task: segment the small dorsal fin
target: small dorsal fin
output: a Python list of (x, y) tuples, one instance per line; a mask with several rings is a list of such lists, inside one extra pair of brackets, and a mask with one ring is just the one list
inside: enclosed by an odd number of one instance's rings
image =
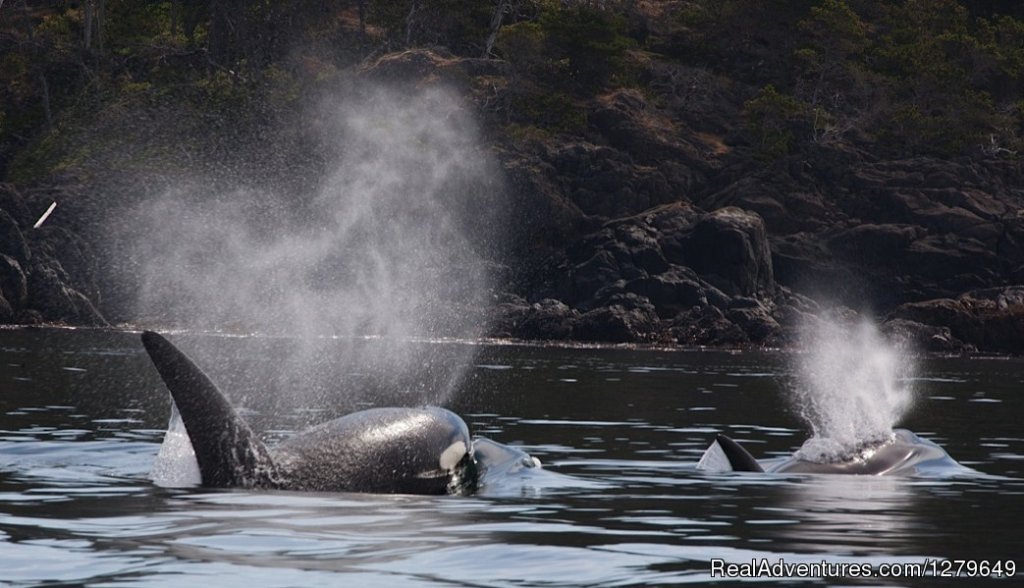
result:
[(738, 443), (724, 434), (717, 434), (716, 441), (719, 445), (726, 456), (731, 466), (734, 471), (759, 472), (764, 472), (763, 468), (751, 454)]
[(164, 337), (154, 332), (142, 333), (142, 342), (162, 379), (169, 390), (180, 413), (195, 452), (204, 485), (212, 487), (277, 487), (275, 466), (265, 446), (239, 416), (227, 400), (201, 369)]

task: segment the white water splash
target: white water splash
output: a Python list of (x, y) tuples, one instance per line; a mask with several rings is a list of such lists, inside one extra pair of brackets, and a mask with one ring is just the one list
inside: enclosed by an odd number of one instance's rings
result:
[(796, 382), (792, 389), (793, 410), (811, 427), (812, 436), (798, 451), (797, 456), (810, 461), (825, 462), (840, 461), (858, 455), (867, 447), (892, 438), (893, 428), (913, 404), (913, 392), (909, 384), (914, 368), (910, 357), (884, 338), (872, 322), (866, 320), (856, 324), (824, 320), (803, 328), (802, 341), (807, 351), (799, 355)]
[(150, 473), (150, 478), (158, 485), (164, 487), (189, 487), (201, 484), (201, 475), (193, 447), (180, 415), (172, 398), (171, 403), (171, 414), (167, 431)]

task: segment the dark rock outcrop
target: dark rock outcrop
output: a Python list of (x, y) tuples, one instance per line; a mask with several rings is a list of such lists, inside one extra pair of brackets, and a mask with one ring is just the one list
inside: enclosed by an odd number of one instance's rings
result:
[(12, 308), (22, 308), (26, 305), (27, 299), (27, 280), (21, 266), (17, 260), (5, 254), (0, 254), (0, 293)]
[(923, 351), (944, 353), (961, 352), (968, 350), (968, 346), (953, 336), (950, 328), (945, 326), (934, 326), (900, 318), (893, 318), (883, 324), (882, 331), (889, 339), (898, 342), (901, 348), (913, 351)]
[(906, 321), (948, 330), (950, 342), (958, 340), (982, 350), (1024, 354), (1024, 286), (1009, 286), (971, 291), (954, 298), (935, 299), (901, 305), (892, 312), (889, 322)]
[[(678, 203), (653, 209), (644, 214), (613, 222), (583, 240), (576, 257), (579, 262), (568, 270), (572, 284), (571, 301), (579, 307), (594, 309), (608, 308), (624, 295), (633, 295), (646, 302), (631, 309), (641, 313), (644, 333), (650, 338), (671, 339), (690, 344), (731, 341), (762, 342), (776, 333), (780, 325), (769, 315), (776, 289), (763, 220), (754, 213), (731, 207), (706, 214), (693, 206)], [(750, 304), (736, 303), (742, 298), (749, 300)], [(662, 322), (653, 326), (654, 315)], [(696, 309), (704, 309), (707, 319)], [(595, 331), (582, 331), (581, 337)]]
[(28, 298), (32, 309), (39, 311), (46, 321), (81, 325), (102, 325), (106, 322), (90, 300), (78, 290), (68, 285), (73, 281), (57, 260), (50, 259), (36, 261), (32, 266), (28, 275)]
[(771, 257), (764, 222), (758, 214), (733, 207), (726, 207), (706, 214), (695, 224), (686, 242), (690, 266), (707, 280), (728, 294), (735, 296), (761, 297), (770, 298), (774, 293), (775, 286)]
[(27, 264), (31, 258), (31, 253), (28, 246), (21, 229), (16, 221), (5, 210), (0, 210), (0, 252), (10, 256), (23, 265)]
[(0, 209), (12, 218), (18, 226), (31, 226), (35, 220), (31, 215), (22, 195), (13, 184), (5, 183), (0, 183)]
[[(580, 239), (570, 250), (567, 261), (551, 273), (561, 273), (566, 278), (539, 302), (529, 306), (526, 302), (503, 304), (502, 331), (533, 337), (541, 332), (583, 340), (618, 342), (676, 342), (695, 345), (712, 344), (761, 343), (780, 336), (782, 327), (773, 315), (777, 291), (763, 221), (754, 213), (733, 208), (706, 213), (683, 202), (651, 209), (643, 214), (613, 221)], [(535, 326), (542, 317), (557, 328)]]
[(618, 295), (606, 304), (584, 313), (577, 322), (574, 332), (575, 337), (580, 340), (625, 343), (652, 342), (658, 339), (659, 320), (654, 307), (646, 298), (633, 294)]
[(496, 336), (535, 340), (563, 340), (572, 338), (577, 319), (580, 317), (580, 313), (557, 300), (551, 299), (544, 299), (532, 304), (517, 296), (511, 296), (507, 300), (498, 305), (496, 310), (497, 318), (491, 330)]
[(822, 145), (819, 149), (788, 158), (743, 176), (697, 201), (708, 210), (732, 205), (758, 212), (766, 220), (777, 282), (800, 291), (819, 293), (844, 304), (867, 305), (883, 311), (914, 300), (957, 296), (965, 291), (1014, 283), (1014, 271), (1024, 265), (1024, 209), (1024, 184), (1019, 164), (992, 158), (959, 158), (948, 160), (925, 157), (880, 161), (853, 148)]
[[(1024, 175), (1018, 165), (989, 158), (878, 160), (852, 148), (823, 146), (819, 150), (753, 170), (712, 168), (679, 151), (675, 156), (702, 170), (699, 183), (725, 182), (692, 202), (678, 201), (634, 212), (651, 201), (611, 198), (612, 190), (601, 191), (620, 208), (574, 197), (583, 217), (619, 216), (577, 237), (562, 263), (550, 271), (544, 296), (561, 300), (570, 308), (620, 324), (615, 340), (627, 340), (621, 332), (634, 332), (633, 340), (674, 340), (688, 344), (784, 344), (796, 339), (795, 325), (812, 319), (820, 310), (790, 302), (810, 296), (836, 304), (893, 316), (890, 334), (920, 349), (948, 352), (966, 349), (1020, 352), (1014, 303), (1004, 290), (1024, 279)], [(573, 170), (583, 176), (598, 174), (599, 165), (612, 165), (619, 183), (642, 177), (630, 165), (652, 149), (628, 137), (642, 128), (629, 118), (645, 106), (627, 96), (606, 98), (595, 125), (609, 140), (609, 145), (570, 152), (606, 160), (579, 168), (564, 160), (550, 172), (552, 178)], [(605, 310), (627, 293), (649, 302), (660, 323), (632, 320), (644, 327), (627, 329), (623, 312), (637, 310), (626, 305), (617, 313)], [(576, 194), (579, 180), (561, 181), (562, 193)], [(979, 294), (1002, 288), (1004, 305)], [(574, 330), (574, 338), (597, 337), (600, 329)]]
[(689, 310), (680, 313), (668, 324), (668, 329), (674, 341), (683, 345), (706, 346), (738, 346), (750, 343), (750, 338), (742, 328), (725, 318), (724, 313), (718, 308), (714, 306), (696, 306)]
[(106, 321), (96, 307), (100, 299), (100, 288), (96, 280), (97, 257), (85, 240), (75, 233), (51, 222), (38, 228), (31, 228), (32, 219), (24, 197), (10, 185), (2, 185), (0, 189), (0, 203), (14, 211), (12, 215), (0, 208), (0, 317), (1, 323), (28, 323), (48, 322), (81, 325), (105, 325)]

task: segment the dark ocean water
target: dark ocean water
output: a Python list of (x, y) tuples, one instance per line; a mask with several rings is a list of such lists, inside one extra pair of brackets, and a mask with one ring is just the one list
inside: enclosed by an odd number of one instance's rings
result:
[[(441, 403), (464, 416), (473, 432), (530, 451), (552, 473), (495, 483), (472, 497), (425, 497), (160, 488), (147, 479), (161, 442), (169, 411), (168, 397), (134, 333), (109, 331), (35, 329), (0, 331), (0, 585), (180, 586), (198, 583), (221, 586), (643, 586), (685, 584), (938, 585), (959, 580), (830, 577), (730, 579), (712, 576), (713, 563), (827, 563), (878, 569), (885, 564), (939, 562), (934, 570), (978, 573), (982, 562), (1023, 565), (1019, 527), (1024, 520), (1024, 363), (1015, 359), (927, 359), (917, 372), (915, 409), (900, 424), (937, 443), (978, 475), (924, 478), (707, 474), (694, 466), (717, 430), (741, 440), (757, 457), (787, 456), (807, 437), (786, 398), (792, 363), (786, 354), (543, 347), (485, 344), (320, 340), (306, 347), (287, 339), (180, 334), (171, 337), (207, 370), (258, 431), (271, 442), (306, 426), (367, 405)], [(403, 356), (402, 346), (415, 346), (415, 365), (364, 359)], [(961, 585), (989, 585), (978, 578)]]

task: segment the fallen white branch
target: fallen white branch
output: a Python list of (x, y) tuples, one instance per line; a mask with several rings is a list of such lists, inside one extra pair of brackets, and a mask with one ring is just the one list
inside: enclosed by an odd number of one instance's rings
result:
[(37, 229), (44, 223), (54, 210), (57, 204), (55, 200), (48, 208), (39, 218), (33, 226), (33, 229)]

